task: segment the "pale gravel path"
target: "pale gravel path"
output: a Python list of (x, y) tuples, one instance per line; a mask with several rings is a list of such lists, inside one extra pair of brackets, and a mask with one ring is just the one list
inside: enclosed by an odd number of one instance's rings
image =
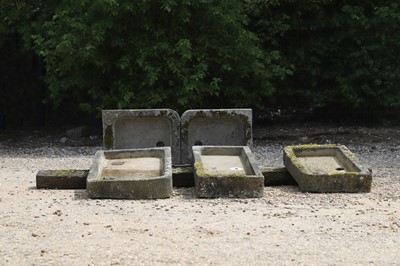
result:
[[(39, 144), (30, 148), (11, 147), (7, 145), (0, 145), (0, 265), (222, 265), (397, 265), (400, 261), (400, 146), (397, 141), (393, 146), (390, 142), (364, 143), (343, 143), (358, 155), (366, 166), (373, 169), (373, 183), (372, 192), (367, 194), (321, 194), (303, 193), (296, 187), (266, 187), (264, 198), (257, 199), (195, 199), (192, 188), (175, 189), (174, 198), (163, 200), (89, 200), (84, 190), (35, 190), (35, 176), (38, 169), (89, 169), (92, 156), (99, 147), (66, 147), (48, 144), (45, 139), (38, 139)], [(290, 144), (298, 144), (299, 140), (265, 141), (256, 141), (253, 150), (261, 165), (282, 166), (282, 146)]]

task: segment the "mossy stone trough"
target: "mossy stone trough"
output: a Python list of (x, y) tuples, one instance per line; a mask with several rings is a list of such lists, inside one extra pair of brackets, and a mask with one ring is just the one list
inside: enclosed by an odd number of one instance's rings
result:
[(284, 148), (284, 154), (283, 158), (285, 166), (296, 181), (302, 191), (307, 192), (371, 192), (372, 175), (365, 167), (361, 165), (359, 159), (346, 147), (342, 145), (299, 145), (297, 146), (288, 146)]
[(245, 146), (193, 146), (193, 152), (195, 160), (194, 167), (195, 190), (197, 197), (205, 198), (226, 197), (251, 198), (263, 197), (264, 181), (264, 176), (258, 167), (249, 147)]

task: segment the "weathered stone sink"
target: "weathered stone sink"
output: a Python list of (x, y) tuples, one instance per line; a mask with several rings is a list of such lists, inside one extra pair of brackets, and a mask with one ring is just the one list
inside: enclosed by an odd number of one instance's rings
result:
[(301, 190), (305, 192), (369, 192), (371, 188), (372, 178), (371, 173), (361, 165), (358, 159), (348, 148), (342, 145), (301, 145), (297, 146), (287, 146), (284, 150), (284, 164), (290, 173), (297, 182)]
[(181, 117), (181, 148), (182, 164), (193, 164), (192, 146), (196, 145), (199, 146), (215, 145), (222, 146), (251, 146), (253, 138), (252, 135), (252, 109), (201, 109), (197, 110), (188, 110), (183, 113)]
[(179, 164), (180, 160), (180, 117), (174, 110), (168, 109), (128, 109), (124, 110), (102, 110), (103, 132), (103, 140), (105, 149), (133, 149), (159, 147), (167, 146), (171, 147), (172, 157), (173, 164)]
[(109, 198), (146, 199), (167, 198), (172, 195), (172, 175), (171, 154), (170, 147), (165, 147), (161, 148), (139, 149), (124, 150), (97, 151), (87, 178), (87, 184), (86, 188), (90, 198)]
[(198, 197), (212, 198), (217, 197), (263, 197), (264, 177), (257, 165), (252, 153), (248, 146), (192, 146), (195, 161), (194, 165), (195, 171), (195, 190)]

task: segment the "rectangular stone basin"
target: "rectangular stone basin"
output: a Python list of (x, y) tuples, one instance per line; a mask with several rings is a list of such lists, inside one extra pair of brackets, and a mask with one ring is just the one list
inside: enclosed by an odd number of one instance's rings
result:
[(361, 165), (358, 159), (348, 148), (342, 145), (301, 145), (297, 146), (289, 146), (284, 148), (284, 164), (290, 173), (297, 182), (301, 190), (305, 192), (369, 192), (371, 188), (372, 178), (371, 173)]
[(180, 164), (180, 117), (174, 110), (168, 109), (127, 109), (125, 110), (102, 110), (103, 134), (103, 138), (104, 148), (109, 150), (124, 149), (137, 149), (169, 146), (171, 149), (173, 164)]
[(192, 146), (251, 146), (253, 141), (252, 132), (252, 109), (197, 109), (195, 110), (188, 110), (183, 113), (181, 119), (181, 163), (186, 164), (192, 164), (194, 160), (192, 154)]
[(242, 198), (255, 197), (263, 197), (264, 178), (248, 146), (192, 146), (195, 161), (194, 166), (195, 190), (198, 197), (210, 198), (221, 197), (238, 197)]
[(172, 195), (172, 176), (171, 153), (170, 147), (164, 147), (160, 148), (138, 149), (102, 151), (97, 151), (87, 178), (87, 191), (90, 198), (113, 198), (118, 199), (122, 198), (131, 199), (146, 199), (167, 198)]

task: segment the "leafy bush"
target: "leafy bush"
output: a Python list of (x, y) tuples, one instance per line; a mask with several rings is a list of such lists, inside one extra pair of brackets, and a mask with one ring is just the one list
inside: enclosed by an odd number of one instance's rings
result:
[(112, 108), (142, 108), (167, 107), (182, 110), (189, 108), (228, 107), (247, 107), (260, 108), (264, 106), (303, 107), (322, 106), (381, 107), (400, 106), (400, 91), (397, 87), (400, 77), (400, 62), (396, 57), (400, 50), (400, 4), (394, 1), (355, 1), (309, 0), (305, 1), (287, 0), (166, 0), (148, 1), (110, 0), (98, 1), (82, 0), (78, 1), (0, 0), (1, 5), (0, 24), (0, 47), (5, 38), (16, 31), (23, 40), (25, 53), (34, 51), (43, 58), (46, 70), (44, 78), (48, 86), (52, 103), (58, 103), (72, 100), (85, 110)]
[(282, 58), (282, 62), (293, 69), (293, 75), (282, 80), (275, 80), (274, 86), (278, 88), (276, 96), (277, 102), (282, 105), (305, 106), (321, 106), (332, 105), (360, 107), (400, 106), (400, 91), (398, 87), (400, 79), (400, 64), (396, 57), (400, 50), (400, 4), (394, 1), (340, 1), (322, 0), (318, 1), (312, 0), (304, 1), (282, 0), (280, 1), (257, 1), (257, 7), (253, 13), (254, 29), (263, 41), (264, 49), (276, 49)]
[[(41, 97), (43, 93), (40, 80), (40, 65), (38, 57), (32, 51), (32, 41), (28, 32), (31, 27), (25, 22), (31, 16), (30, 9), (25, 12), (16, 12), (15, 3), (11, 1), (0, 0), (0, 52), (1, 56), (0, 65), (0, 89), (1, 93), (0, 102), (0, 118), (8, 127), (11, 126), (31, 125), (40, 120), (41, 116), (40, 112), (42, 109)], [(17, 34), (19, 32), (27, 32), (24, 36)]]
[(25, 37), (33, 36), (34, 48), (44, 59), (46, 70), (45, 79), (53, 100), (60, 102), (66, 97), (73, 97), (84, 109), (99, 108), (136, 108), (169, 107), (179, 109), (198, 107), (239, 106), (253, 106), (262, 104), (261, 100), (271, 95), (275, 91), (270, 82), (271, 77), (279, 74), (279, 69), (274, 69), (274, 54), (266, 54), (258, 46), (257, 36), (246, 28), (248, 20), (243, 1), (181, 0), (137, 1), (121, 0), (96, 1), (83, 0), (79, 1), (61, 1), (55, 4), (43, 3), (21, 3), (13, 9), (18, 16), (8, 19), (14, 21), (23, 20), (35, 23), (28, 29), (21, 29)]

